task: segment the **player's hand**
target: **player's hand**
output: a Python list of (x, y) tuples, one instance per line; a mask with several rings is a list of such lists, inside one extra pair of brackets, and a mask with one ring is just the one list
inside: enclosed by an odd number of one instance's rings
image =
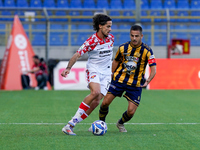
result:
[(62, 71), (61, 76), (66, 77), (66, 75), (70, 73), (70, 69), (66, 69)]
[(148, 85), (150, 81), (146, 80), (144, 84), (139, 87), (143, 87), (142, 88), (147, 86)]

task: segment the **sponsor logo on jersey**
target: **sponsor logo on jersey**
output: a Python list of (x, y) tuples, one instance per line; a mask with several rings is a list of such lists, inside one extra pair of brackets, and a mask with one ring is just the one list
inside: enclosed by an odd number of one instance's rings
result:
[(93, 79), (97, 76), (95, 75), (91, 76), (91, 78)]

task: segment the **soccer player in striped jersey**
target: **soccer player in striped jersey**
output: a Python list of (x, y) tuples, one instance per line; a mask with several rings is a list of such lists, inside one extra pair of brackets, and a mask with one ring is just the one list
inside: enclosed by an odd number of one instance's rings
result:
[(111, 80), (111, 73), (112, 57), (113, 51), (114, 35), (110, 34), (112, 23), (112, 19), (108, 16), (104, 14), (98, 14), (93, 17), (93, 27), (96, 32), (92, 36), (88, 38), (78, 50), (72, 57), (69, 61), (69, 62), (66, 68), (61, 74), (63, 77), (67, 77), (65, 76), (70, 73), (70, 70), (77, 60), (80, 57), (86, 53), (88, 53), (88, 59), (86, 69), (86, 76), (89, 88), (91, 92), (88, 96), (87, 95), (81, 103), (77, 111), (70, 121), (69, 121), (67, 125), (62, 128), (62, 130), (65, 134), (72, 135), (76, 135), (73, 131), (73, 129), (77, 123), (78, 123), (87, 118), (90, 113), (97, 107), (100, 101), (106, 94), (108, 85)]
[[(154, 77), (156, 73), (156, 62), (155, 57), (151, 48), (141, 41), (143, 37), (142, 31), (142, 27), (138, 25), (133, 25), (130, 30), (130, 37), (131, 41), (125, 43), (119, 46), (118, 50), (112, 64), (112, 71), (113, 75), (111, 83), (107, 93), (100, 107), (99, 114), (99, 119), (104, 121), (108, 113), (109, 106), (116, 96), (121, 97), (124, 92), (126, 93), (122, 96), (127, 99), (128, 103), (128, 109), (123, 113), (121, 118), (118, 121), (116, 125), (120, 132), (127, 132), (124, 126), (124, 123), (130, 120), (133, 116), (136, 110), (140, 103), (141, 95), (142, 91), (142, 87), (146, 87)], [(148, 63), (151, 71), (149, 77), (145, 80), (144, 76), (146, 67)]]

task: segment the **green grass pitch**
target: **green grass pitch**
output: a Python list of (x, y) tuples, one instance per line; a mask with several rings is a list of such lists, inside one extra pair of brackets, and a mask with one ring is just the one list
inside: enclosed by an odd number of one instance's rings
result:
[(74, 131), (78, 136), (70, 136), (66, 135), (61, 132), (62, 127), (67, 123), (75, 113), (80, 103), (85, 96), (89, 94), (89, 91), (43, 91), (26, 90), (22, 91), (0, 91), (0, 149), (3, 150), (83, 150), (128, 150), (132, 149), (137, 150), (200, 150), (200, 90), (143, 90), (141, 103), (131, 121), (124, 125), (128, 131), (127, 133), (120, 133), (115, 125), (117, 121), (121, 116), (123, 112), (127, 109), (127, 102), (125, 98), (116, 98), (110, 106), (109, 114), (106, 119), (108, 130), (104, 136), (95, 136), (91, 133), (87, 131), (93, 121), (98, 120), (98, 115), (99, 105), (97, 108), (88, 118), (76, 126)]

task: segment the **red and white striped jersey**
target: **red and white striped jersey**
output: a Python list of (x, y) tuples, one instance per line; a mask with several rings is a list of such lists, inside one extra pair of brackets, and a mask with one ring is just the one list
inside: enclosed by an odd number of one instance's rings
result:
[(113, 50), (114, 36), (111, 34), (110, 33), (106, 39), (103, 39), (99, 38), (97, 34), (95, 33), (90, 37), (89, 37), (77, 51), (81, 56), (87, 52), (88, 52), (88, 56), (87, 69), (93, 69), (93, 71), (96, 71), (102, 74), (111, 74), (111, 70), (112, 60)]

